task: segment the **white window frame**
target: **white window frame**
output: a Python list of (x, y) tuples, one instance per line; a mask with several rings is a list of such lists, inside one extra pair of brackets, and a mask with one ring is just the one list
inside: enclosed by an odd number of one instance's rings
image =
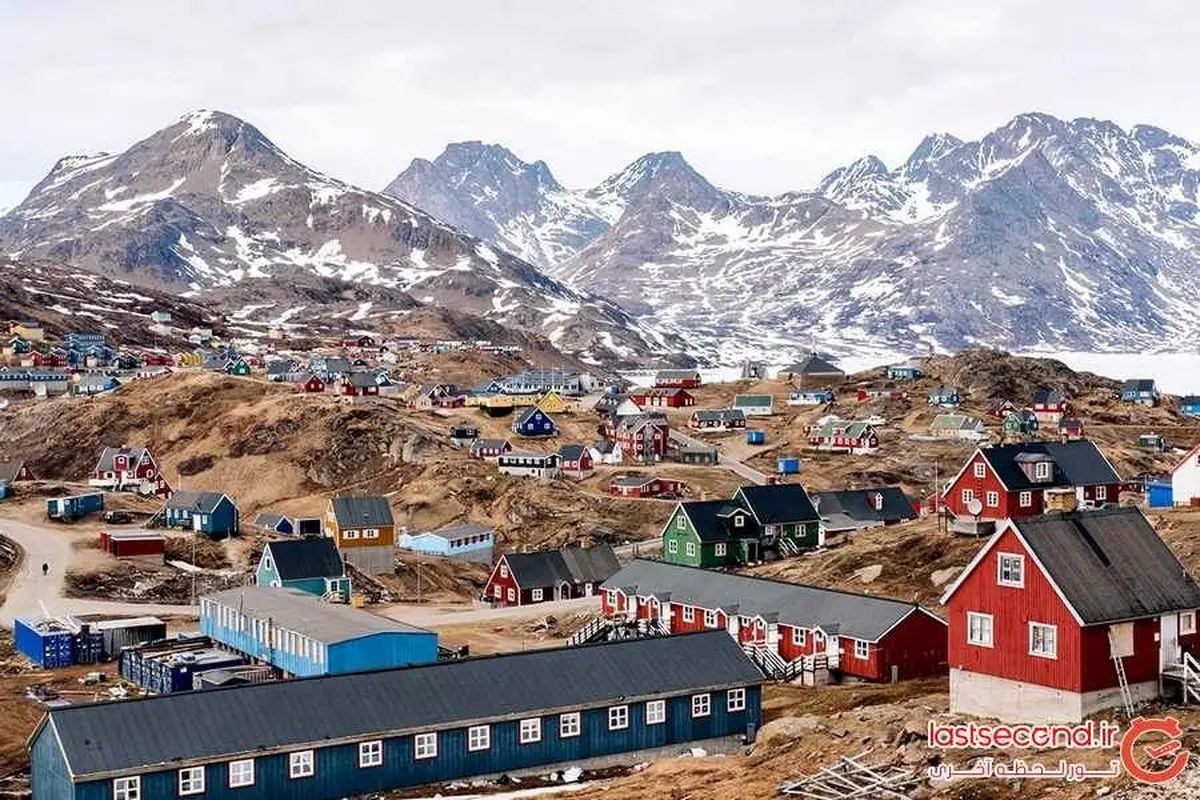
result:
[(358, 761), (359, 768), (369, 768), (382, 766), (383, 762), (383, 744), (382, 740), (372, 740), (374, 741), (363, 742), (359, 744)]
[(711, 716), (711, 696), (708, 692), (691, 696), (691, 714), (692, 718), (701, 718)]
[(682, 531), (686, 530), (687, 526), (686, 521), (684, 514), (680, 513), (676, 518), (676, 529)]
[(629, 728), (629, 706), (626, 705), (608, 707), (608, 730), (612, 731), (619, 730), (623, 730)]
[(665, 700), (652, 700), (645, 703), (645, 723), (647, 726), (651, 725), (664, 724), (666, 720), (666, 709)]
[(502, 600), (504, 597), (504, 587), (498, 584), (493, 586), (493, 597), (498, 600)]
[(856, 660), (869, 660), (870, 653), (869, 648), (869, 643), (864, 640), (857, 639), (853, 640), (854, 644), (853, 655)]
[(532, 718), (521, 720), (519, 724), (519, 740), (520, 744), (530, 744), (542, 741), (542, 718)]
[(963, 489), (961, 493), (962, 501), (965, 504), (970, 503), (974, 498), (974, 491), (971, 489)]
[(114, 800), (142, 800), (141, 789), (141, 776), (127, 776), (113, 779), (113, 794)]
[(974, 464), (973, 471), (974, 477), (978, 479), (986, 478), (986, 465), (982, 462), (978, 462)]
[(690, 541), (686, 543), (685, 548), (686, 555), (689, 557), (696, 557), (696, 547), (695, 543)]
[(490, 749), (490, 725), (486, 725), (469, 726), (467, 736), (468, 751), (472, 752), (485, 751)]
[(507, 588), (507, 602), (516, 602), (516, 590), (512, 587)]
[(795, 627), (792, 630), (792, 644), (795, 646), (806, 646), (807, 637), (805, 628)]
[(342, 539), (345, 541), (355, 540), (358, 539), (358, 530), (345, 530), (342, 535)]
[(1050, 462), (1042, 461), (1037, 461), (1035, 465), (1034, 473), (1037, 480), (1049, 480), (1051, 477), (1051, 466)]
[(1097, 486), (1095, 490), (1095, 501), (1107, 501), (1107, 487), (1102, 485), (1103, 486)]
[[(990, 648), (994, 648), (994, 620), (993, 615), (975, 612), (967, 612), (967, 644), (975, 646)], [(975, 635), (976, 622), (978, 624), (979, 636)], [(986, 627), (986, 636), (982, 635)]]
[(695, 611), (694, 607), (688, 606), (683, 606), (682, 611), (682, 618), (684, 623), (694, 623), (695, 617)]
[(714, 555), (718, 557), (722, 557), (726, 556), (727, 552), (727, 545), (724, 543), (718, 543), (714, 545)]
[(581, 716), (579, 712), (572, 712), (559, 715), (559, 739), (571, 738), (580, 736), (581, 730)]
[[(1024, 588), (1024, 571), (1025, 562), (1024, 555), (1015, 553), (999, 552), (997, 555), (997, 585), (1014, 588)], [(1014, 559), (1017, 566), (1018, 577), (1015, 579), (1011, 578), (1005, 579), (1005, 564), (1007, 559)]]
[(1019, 505), (1023, 508), (1028, 508), (1032, 506), (1032, 491), (1022, 491), (1019, 495)]
[(704, 611), (703, 623), (706, 628), (716, 628), (718, 625), (718, 620), (716, 611), (708, 609)]
[[(1032, 621), (1028, 623), (1028, 648), (1030, 656), (1055, 660), (1057, 659), (1057, 626)], [(1053, 644), (1052, 648), (1035, 649), (1034, 645), (1035, 631), (1039, 629), (1045, 631), (1049, 631), (1051, 640)], [(1045, 632), (1043, 632), (1042, 637), (1043, 644), (1047, 641)]]
[(668, 540), (667, 546), (667, 550), (669, 554), (677, 554), (678, 550), (678, 543), (676, 539), (672, 538)]
[(427, 733), (414, 734), (413, 754), (414, 760), (427, 760), (436, 758), (438, 754), (438, 736), (437, 732), (431, 732)]
[(1196, 618), (1196, 611), (1180, 612), (1179, 619), (1179, 635), (1190, 635), (1197, 633)]
[(508, 567), (506, 563), (499, 564), (499, 577), (505, 579), (509, 577), (509, 571)]
[(542, 601), (543, 597), (543, 589), (539, 588), (535, 588), (531, 590), (531, 600), (534, 602), (538, 602)]
[(289, 778), (294, 779), (312, 777), (315, 773), (315, 755), (313, 750), (306, 750), (289, 753)]
[(732, 713), (740, 712), (746, 709), (746, 688), (732, 688), (727, 691), (727, 712)]
[(988, 491), (986, 494), (986, 505), (990, 508), (995, 508), (999, 507), (999, 498), (1000, 500), (999, 492), (995, 491)]
[(177, 783), (179, 796), (199, 795), (205, 793), (206, 777), (206, 768), (201, 766), (178, 769)]
[(745, 517), (740, 514), (735, 514), (733, 518), (734, 528), (743, 528), (745, 525)]
[(243, 759), (229, 762), (228, 767), (228, 788), (240, 788), (254, 785), (256, 768), (254, 759)]

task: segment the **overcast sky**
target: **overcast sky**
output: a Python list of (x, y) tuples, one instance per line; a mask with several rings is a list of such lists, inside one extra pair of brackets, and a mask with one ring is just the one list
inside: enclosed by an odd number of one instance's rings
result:
[(566, 186), (589, 186), (649, 150), (679, 149), (710, 180), (727, 188), (762, 194), (810, 187), (832, 168), (870, 152), (894, 165), (929, 131), (947, 131), (971, 139), (1027, 110), (1155, 124), (1200, 141), (1200, 115), (1192, 67), (1200, 29), (1200, 3), (1160, 0), (1150, 3), (1041, 0), (837, 0), (833, 2), (710, 2), (527, 0), (417, 3), (388, 0), (219, 0), (0, 1), (0, 208), (15, 205), (63, 154), (122, 149), (194, 108), (216, 108), (244, 117), (297, 159), (339, 178), (378, 190), (415, 156), (435, 157), (449, 140), (479, 139), (505, 144), (526, 160), (544, 159)]

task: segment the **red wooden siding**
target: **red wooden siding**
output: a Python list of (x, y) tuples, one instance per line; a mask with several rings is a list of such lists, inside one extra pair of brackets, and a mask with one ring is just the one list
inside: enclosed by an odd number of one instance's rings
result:
[[(879, 647), (877, 680), (887, 681), (891, 680), (891, 669), (893, 665), (897, 667), (900, 680), (944, 674), (948, 671), (947, 654), (947, 626), (922, 611), (915, 611), (909, 615), (881, 639)], [(871, 656), (875, 657), (874, 646)]]
[[(1114, 687), (1118, 685), (1108, 637), (1109, 626), (1101, 625), (1081, 629), (1082, 655), (1082, 691), (1086, 692)], [(1134, 622), (1134, 653), (1122, 660), (1129, 684), (1157, 680), (1159, 675), (1159, 644), (1157, 638), (1160, 628), (1160, 619), (1154, 618)]]
[[(507, 570), (507, 560), (502, 556), (500, 561), (496, 564), (485, 588), (485, 597), (487, 601), (497, 605), (504, 606), (520, 605), (523, 599), (520, 588), (510, 570), (505, 578), (501, 576), (501, 565)], [(495, 594), (498, 587), (501, 591), (500, 597)]]

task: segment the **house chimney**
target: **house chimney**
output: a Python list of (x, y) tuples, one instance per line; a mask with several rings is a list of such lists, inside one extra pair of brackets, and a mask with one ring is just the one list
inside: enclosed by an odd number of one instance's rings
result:
[(1077, 497), (1074, 488), (1045, 489), (1044, 496), (1045, 511), (1050, 512), (1056, 512), (1069, 513), (1077, 510)]

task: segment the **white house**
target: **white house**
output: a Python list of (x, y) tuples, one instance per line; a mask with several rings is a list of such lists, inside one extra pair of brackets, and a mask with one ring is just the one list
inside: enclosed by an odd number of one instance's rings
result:
[(594, 463), (601, 464), (622, 464), (624, 455), (622, 448), (617, 442), (609, 440), (603, 440), (595, 443), (588, 448)]
[(1191, 505), (1193, 499), (1200, 497), (1200, 444), (1190, 450), (1173, 469), (1171, 475), (1172, 497), (1172, 503), (1176, 505)]
[(544, 480), (552, 479), (559, 476), (560, 470), (560, 456), (556, 453), (545, 454), (520, 451), (513, 451), (499, 455), (498, 460), (498, 469), (502, 474), (519, 477), (532, 477)]

